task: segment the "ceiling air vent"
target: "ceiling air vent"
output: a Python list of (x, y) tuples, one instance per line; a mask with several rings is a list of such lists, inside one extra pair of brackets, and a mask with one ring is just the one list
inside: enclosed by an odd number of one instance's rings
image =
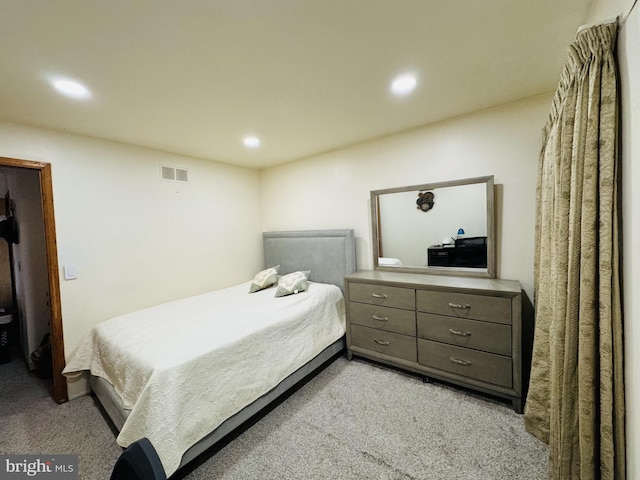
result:
[(162, 180), (173, 181), (185, 183), (188, 182), (188, 170), (176, 167), (168, 166), (161, 166), (161, 176)]

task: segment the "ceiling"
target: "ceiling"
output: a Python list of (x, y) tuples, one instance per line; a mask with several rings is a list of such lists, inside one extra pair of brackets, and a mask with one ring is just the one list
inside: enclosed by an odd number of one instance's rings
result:
[[(567, 45), (573, 41), (577, 27), (587, 18), (591, 0), (48, 0), (0, 0), (0, 120), (39, 126), (253, 168), (268, 167), (456, 116), (554, 90), (560, 75)], [(50, 80), (63, 76), (86, 84), (92, 97), (82, 100), (62, 96), (51, 87)], [(393, 77), (404, 72), (414, 72), (419, 82), (414, 92), (398, 98), (388, 91)], [(241, 141), (248, 133), (261, 138), (261, 148), (247, 149)]]

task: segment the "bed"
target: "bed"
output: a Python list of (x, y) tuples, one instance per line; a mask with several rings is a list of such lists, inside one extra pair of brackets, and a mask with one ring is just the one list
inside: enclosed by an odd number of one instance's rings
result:
[(197, 457), (304, 379), (343, 352), (345, 329), (343, 287), (344, 276), (356, 270), (354, 230), (313, 230), (313, 231), (263, 232), (264, 269), (279, 265), (279, 281), (284, 285), (283, 278), (300, 277), (295, 272), (309, 272), (307, 290), (300, 293), (276, 297), (280, 283), (249, 294), (251, 281), (225, 289), (210, 292), (120, 316), (97, 325), (85, 338), (73, 353), (63, 373), (69, 377), (89, 371), (91, 388), (118, 430), (117, 443), (124, 447), (143, 437), (149, 438), (157, 451), (168, 477)]

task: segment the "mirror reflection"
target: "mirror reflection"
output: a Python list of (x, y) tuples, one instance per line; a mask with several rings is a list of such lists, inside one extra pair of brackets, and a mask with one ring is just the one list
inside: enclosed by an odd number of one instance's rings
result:
[(372, 216), (374, 223), (374, 265), (376, 269), (411, 271), (434, 274), (495, 277), (495, 261), (493, 253), (493, 176), (371, 191)]

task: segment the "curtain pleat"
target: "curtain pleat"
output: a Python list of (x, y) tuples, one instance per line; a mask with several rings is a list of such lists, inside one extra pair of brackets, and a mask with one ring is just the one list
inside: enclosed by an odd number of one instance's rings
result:
[(549, 445), (550, 479), (625, 479), (623, 354), (618, 255), (617, 179), (617, 137), (618, 125), (616, 64), (614, 55), (617, 24), (594, 26), (581, 32), (568, 50), (568, 55), (545, 129), (537, 180), (536, 250), (534, 267), (535, 331), (530, 382), (525, 412), (525, 423), (527, 430)]

